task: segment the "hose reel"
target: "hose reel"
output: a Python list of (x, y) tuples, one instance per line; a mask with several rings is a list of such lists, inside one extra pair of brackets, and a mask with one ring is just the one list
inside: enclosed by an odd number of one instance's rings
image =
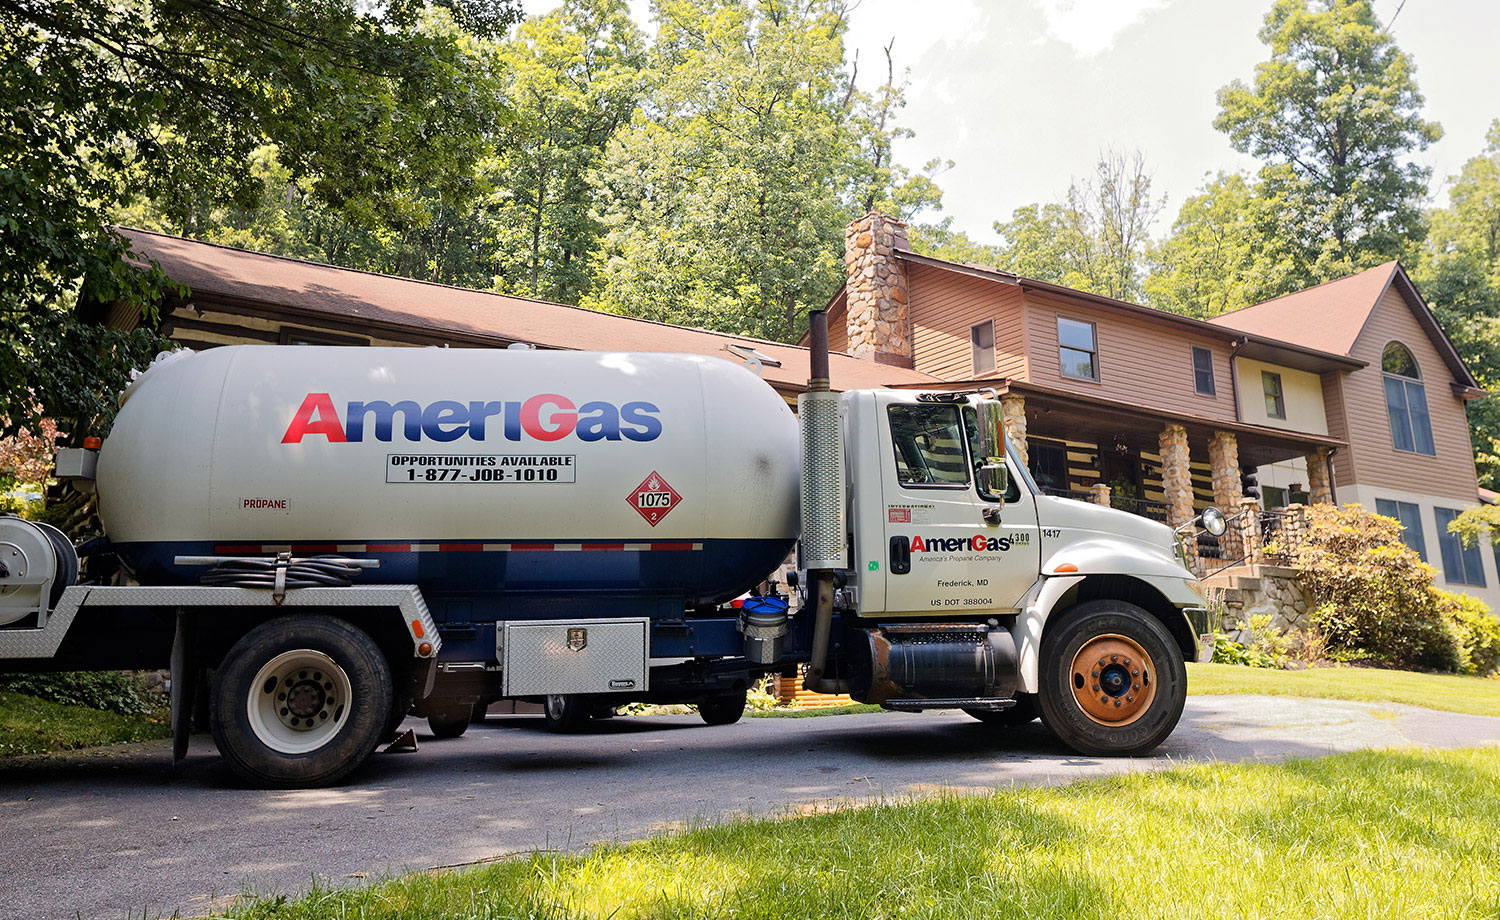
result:
[(35, 614), (38, 626), (42, 625), (48, 612), (60, 599), (64, 590), (78, 581), (79, 559), (74, 546), (64, 533), (54, 526), (9, 515), (0, 515), (0, 627), (18, 623)]

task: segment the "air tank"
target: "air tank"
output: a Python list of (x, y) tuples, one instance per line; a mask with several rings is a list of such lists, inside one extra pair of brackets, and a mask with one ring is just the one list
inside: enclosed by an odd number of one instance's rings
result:
[(471, 349), (241, 346), (165, 356), (132, 384), (99, 455), (97, 483), (101, 521), (122, 558), (144, 584), (192, 583), (203, 570), (176, 565), (177, 555), (339, 554), (381, 560), (361, 582), (411, 583), (446, 592), (653, 594), (711, 603), (733, 597), (764, 577), (784, 559), (796, 539), (799, 477), (797, 426), (787, 404), (768, 384), (735, 363), (698, 355)]

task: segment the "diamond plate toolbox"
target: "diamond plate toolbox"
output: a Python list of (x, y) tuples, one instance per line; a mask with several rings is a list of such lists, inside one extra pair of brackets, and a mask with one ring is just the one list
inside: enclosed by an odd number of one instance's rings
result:
[(648, 689), (649, 622), (647, 618), (591, 619), (505, 622), (499, 634), (502, 669), (504, 696), (638, 692)]

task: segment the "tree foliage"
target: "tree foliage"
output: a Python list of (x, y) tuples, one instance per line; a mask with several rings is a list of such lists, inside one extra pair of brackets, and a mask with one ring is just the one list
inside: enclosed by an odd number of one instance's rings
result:
[(1198, 194), (1185, 199), (1167, 236), (1149, 250), (1150, 271), (1143, 286), (1147, 301), (1154, 307), (1200, 318), (1207, 318), (1248, 305), (1253, 288), (1252, 271), (1256, 248), (1253, 221), (1255, 201), (1251, 185), (1242, 174), (1220, 174), (1205, 184)]
[(1142, 296), (1150, 229), (1166, 200), (1152, 195), (1152, 180), (1142, 152), (1101, 151), (1092, 176), (1074, 180), (1062, 201), (1050, 204), (1033, 204), (1017, 209), (1008, 222), (996, 222), (994, 228), (1005, 240), (1000, 248), (1002, 266), (1018, 274), (1123, 300), (1139, 300)]
[[(1442, 325), (1482, 387), (1493, 392), (1500, 391), (1500, 118), (1488, 128), (1485, 149), (1465, 163), (1458, 175), (1450, 179), (1449, 206), (1430, 212), (1430, 229), (1423, 255), (1413, 274)], [(1500, 490), (1500, 401), (1492, 397), (1468, 404), (1469, 424), (1481, 485)]]
[[(0, 4), (0, 319), (0, 411), (14, 426), (33, 423), (31, 394), (74, 435), (109, 416), (109, 394), (123, 383), (123, 369), (138, 363), (159, 344), (148, 335), (78, 327), (72, 302), (152, 301), (166, 279), (125, 259), (128, 246), (108, 229), (114, 209), (146, 197), (154, 201), (166, 219), (189, 232), (204, 209), (228, 201), (248, 206), (263, 187), (250, 167), (252, 151), (271, 141), (291, 174), (308, 178), (318, 198), (357, 220), (373, 224), (421, 224), (430, 212), (410, 190), (429, 186), (455, 201), (472, 192), (465, 166), (479, 159), (482, 136), (500, 114), (496, 96), (485, 91), (485, 62), (474, 55), (474, 40), (442, 13), (410, 0), (371, 6), (347, 0), (248, 0), (231, 4), (207, 0), (156, 0), (127, 4), (103, 0), (17, 0)], [(511, 4), (485, 0), (452, 7), (470, 30), (501, 29), (515, 13)]]
[(845, 5), (835, 0), (659, 0), (653, 7), (659, 31), (646, 60), (644, 98), (630, 126), (612, 139), (598, 172), (605, 240), (596, 264), (598, 285), (586, 305), (645, 318), (771, 338), (794, 339), (801, 333), (807, 310), (823, 306), (842, 278), (842, 228), (868, 201), (905, 200), (908, 215), (934, 195), (935, 185), (891, 167), (887, 153), (900, 93), (892, 86), (873, 97), (858, 90), (844, 64)]
[(1423, 235), (1421, 204), (1430, 170), (1410, 161), (1410, 155), (1442, 136), (1440, 126), (1421, 117), (1423, 98), (1414, 79), (1414, 65), (1376, 18), (1369, 0), (1277, 0), (1265, 19), (1259, 38), (1271, 49), (1271, 58), (1257, 66), (1253, 86), (1237, 80), (1219, 91), (1216, 127), (1228, 134), (1235, 148), (1263, 160), (1255, 191), (1259, 207), (1254, 210), (1259, 245), (1253, 277), (1259, 279), (1258, 300), (1340, 277), (1410, 252)]
[(591, 258), (603, 233), (589, 181), (612, 137), (631, 120), (642, 90), (645, 39), (631, 19), (625, 0), (570, 0), (553, 13), (524, 21), (515, 37), (499, 46), (499, 60), (507, 75), (506, 90), (514, 115), (498, 137), (494, 157), (485, 167), (496, 189), (490, 225), (495, 229), (487, 243), (496, 253), (502, 290), (564, 303), (578, 303), (592, 287)]

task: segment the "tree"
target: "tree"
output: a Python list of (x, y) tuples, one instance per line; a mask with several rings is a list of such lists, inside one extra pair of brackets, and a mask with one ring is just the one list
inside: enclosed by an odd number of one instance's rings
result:
[(1141, 299), (1150, 228), (1165, 202), (1151, 196), (1151, 179), (1142, 153), (1108, 150), (1100, 152), (1093, 176), (1074, 180), (1062, 202), (1017, 208), (1009, 222), (995, 222), (995, 230), (1002, 236), (1001, 267), (1021, 275), (1125, 300)]
[(1150, 271), (1143, 285), (1147, 302), (1154, 307), (1204, 319), (1248, 305), (1253, 285), (1250, 276), (1256, 247), (1253, 226), (1254, 193), (1243, 175), (1219, 173), (1196, 194), (1184, 201), (1167, 237), (1149, 249)]
[(950, 215), (935, 223), (910, 225), (908, 229), (909, 243), (913, 251), (932, 257), (951, 261), (997, 267), (1001, 266), (1001, 253), (997, 247), (977, 242), (963, 232), (952, 228), (953, 219)]
[[(1449, 206), (1429, 213), (1431, 230), (1414, 276), (1442, 325), (1482, 387), (1493, 392), (1500, 390), (1500, 120), (1493, 121), (1483, 151), (1465, 163), (1459, 175), (1450, 180)], [(1492, 489), (1500, 488), (1500, 400), (1493, 397), (1468, 403), (1469, 425), (1481, 484)]]
[(1271, 58), (1257, 66), (1253, 87), (1236, 80), (1217, 93), (1221, 111), (1213, 124), (1228, 135), (1235, 148), (1264, 160), (1256, 190), (1256, 230), (1261, 246), (1256, 258), (1257, 299), (1279, 295), (1346, 275), (1410, 252), (1423, 235), (1421, 204), (1430, 170), (1409, 161), (1409, 155), (1441, 137), (1441, 127), (1420, 117), (1423, 98), (1414, 79), (1414, 64), (1378, 22), (1368, 0), (1277, 0), (1265, 19), (1259, 38), (1271, 49)]
[[(855, 88), (843, 64), (844, 5), (836, 0), (660, 0), (653, 6), (659, 30), (647, 60), (644, 98), (629, 127), (613, 138), (597, 173), (605, 241), (595, 261), (599, 284), (584, 304), (646, 318), (778, 339), (796, 339), (809, 309), (823, 306), (842, 278), (842, 228), (867, 202), (892, 200), (904, 174), (890, 168), (879, 133), (889, 137), (900, 94), (893, 91), (872, 99)], [(933, 187), (905, 198), (908, 216), (936, 193)]]
[[(472, 37), (448, 17), (411, 0), (373, 6), (348, 0), (246, 0), (231, 5), (211, 0), (156, 0), (127, 4), (103, 0), (17, 0), (0, 4), (0, 241), (0, 377), (0, 411), (14, 428), (35, 422), (34, 411), (50, 414), (76, 439), (93, 418), (105, 422), (125, 369), (141, 361), (157, 344), (150, 332), (127, 334), (77, 324), (72, 302), (151, 301), (166, 279), (126, 260), (127, 243), (108, 229), (113, 211), (145, 196), (159, 202), (166, 219), (189, 231), (205, 209), (229, 201), (248, 206), (263, 189), (250, 167), (252, 151), (273, 142), (292, 176), (308, 178), (317, 197), (360, 223), (397, 226), (422, 224), (431, 215), (412, 189), (430, 187), (452, 201), (473, 193), (472, 165), (483, 152), (482, 139), (500, 113), (485, 61)], [(477, 1), (452, 7), (466, 30), (501, 29), (516, 12), (510, 2)]]
[(629, 123), (641, 93), (644, 40), (623, 0), (570, 0), (549, 15), (525, 20), (514, 38), (499, 46), (499, 61), (507, 74), (506, 93), (513, 115), (498, 137), (496, 156), (487, 167), (497, 189), (490, 219), (502, 290), (565, 303), (578, 303), (592, 286), (590, 261), (603, 233), (588, 180), (618, 128)]

